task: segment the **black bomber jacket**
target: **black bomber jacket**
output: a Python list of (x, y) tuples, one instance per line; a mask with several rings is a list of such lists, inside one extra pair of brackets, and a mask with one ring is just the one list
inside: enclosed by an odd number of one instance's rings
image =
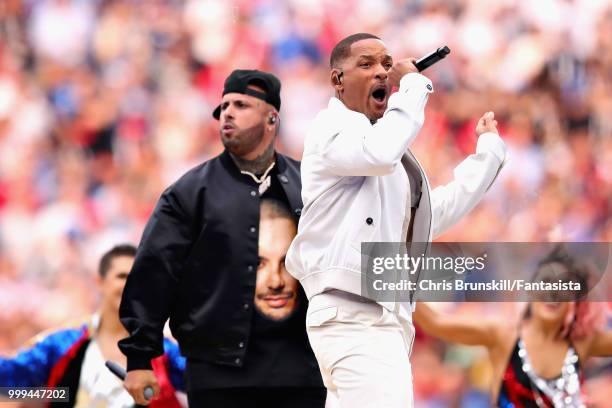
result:
[[(118, 346), (128, 359), (128, 370), (151, 368), (150, 359), (163, 354), (163, 327), (169, 317), (172, 335), (178, 340), (181, 352), (185, 357), (203, 360), (218, 364), (240, 367), (243, 361), (251, 329), (258, 256), (259, 196), (257, 183), (241, 174), (226, 150), (220, 155), (192, 169), (163, 192), (145, 228), (132, 270), (128, 277), (120, 307), (120, 319), (131, 335), (120, 341)], [(277, 177), (283, 188), (295, 217), (299, 217), (302, 208), (299, 162), (276, 152)]]

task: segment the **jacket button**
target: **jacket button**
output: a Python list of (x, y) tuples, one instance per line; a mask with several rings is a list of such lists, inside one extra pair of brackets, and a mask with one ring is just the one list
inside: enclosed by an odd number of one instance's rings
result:
[(238, 348), (244, 348), (245, 345), (244, 342), (240, 342), (238, 346), (240, 347)]
[(248, 265), (248, 268), (247, 268), (249, 272), (252, 272), (254, 268), (253, 265)]
[(288, 179), (285, 175), (280, 175), (279, 177), (280, 181), (284, 183), (288, 183), (289, 180)]
[(253, 190), (253, 191), (250, 192), (250, 194), (253, 198), (254, 197), (257, 195), (257, 192)]
[(241, 360), (240, 358), (236, 358), (235, 360), (235, 364), (238, 364), (236, 365), (240, 364)]
[(254, 227), (250, 227), (250, 231), (251, 233), (255, 233), (256, 232), (256, 228)]
[(294, 211), (296, 215), (300, 216), (302, 212), (303, 211), (299, 208), (296, 208)]
[(243, 308), (244, 310), (248, 310), (250, 306), (248, 305), (250, 304), (245, 303), (244, 305), (243, 303)]
[(370, 217), (369, 216), (366, 220), (366, 222), (368, 225), (372, 225), (373, 223), (373, 219)]

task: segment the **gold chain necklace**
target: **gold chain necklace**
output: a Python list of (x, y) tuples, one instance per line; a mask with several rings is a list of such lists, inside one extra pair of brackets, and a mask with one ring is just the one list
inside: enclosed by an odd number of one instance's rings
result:
[(261, 195), (270, 187), (271, 183), (271, 178), (269, 175), (270, 171), (274, 168), (276, 162), (272, 162), (272, 163), (268, 168), (259, 179), (256, 175), (248, 171), (240, 170), (241, 174), (247, 175), (251, 177), (255, 182), (259, 184), (259, 195)]

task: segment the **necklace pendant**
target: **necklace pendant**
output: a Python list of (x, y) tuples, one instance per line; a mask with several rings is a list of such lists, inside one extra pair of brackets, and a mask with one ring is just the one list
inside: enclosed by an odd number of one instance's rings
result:
[(260, 197), (271, 185), (271, 176), (268, 175), (261, 183), (258, 188)]

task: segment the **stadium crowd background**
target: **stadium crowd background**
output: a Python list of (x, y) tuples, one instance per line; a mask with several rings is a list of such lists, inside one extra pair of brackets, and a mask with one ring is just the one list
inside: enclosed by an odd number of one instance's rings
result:
[[(147, 0), (1, 0), (0, 5), (0, 353), (11, 353), (38, 331), (90, 314), (96, 308), (95, 269), (99, 255), (117, 242), (137, 242), (150, 212), (163, 189), (189, 168), (219, 153), (222, 148), (212, 110), (220, 98), (224, 78), (234, 68), (258, 68), (274, 72), (282, 79), (282, 120), (279, 150), (300, 159), (304, 134), (309, 122), (332, 94), (328, 79), (328, 54), (339, 39), (354, 32), (371, 32), (383, 38), (396, 57), (420, 56), (446, 43), (452, 55), (426, 72), (436, 87), (426, 110), (426, 121), (414, 148), (434, 186), (449, 180), (454, 166), (475, 148), (474, 121), (487, 110), (495, 110), (500, 130), (509, 148), (510, 160), (483, 203), (440, 241), (612, 241), (612, 0), (453, 0), (449, 1), (337, 0)], [(487, 366), (482, 350), (447, 345), (421, 337), (413, 352), (416, 400), (419, 407), (486, 406)], [(596, 374), (586, 384), (592, 399), (608, 406), (612, 380), (606, 360), (594, 362), (586, 373)], [(505, 316), (519, 313), (516, 305), (455, 305), (456, 312)]]

